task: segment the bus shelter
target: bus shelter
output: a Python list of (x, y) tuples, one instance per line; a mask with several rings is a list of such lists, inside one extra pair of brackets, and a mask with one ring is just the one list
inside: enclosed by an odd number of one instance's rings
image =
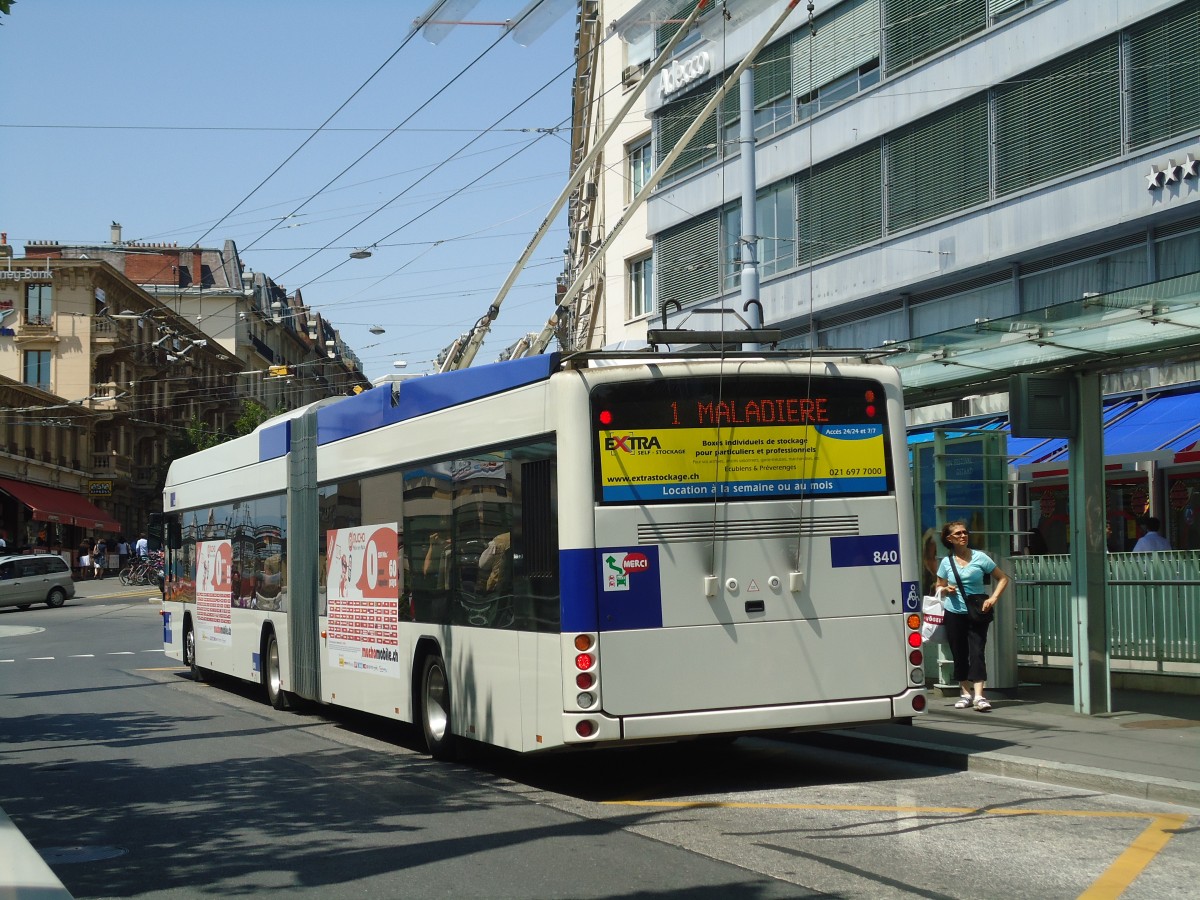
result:
[(971, 325), (913, 339), (891, 347), (888, 360), (900, 370), (909, 409), (959, 398), (963, 395), (1007, 391), (1011, 375), (1064, 375), (1074, 383), (1076, 427), (1065, 442), (1070, 511), (1071, 581), (1074, 627), (1073, 655), (1075, 708), (1084, 715), (1111, 712), (1109, 636), (1107, 624), (1106, 529), (1104, 502), (1104, 406), (1101, 377), (1141, 367), (1162, 366), (1200, 360), (1200, 272), (1105, 294), (1094, 294), (1010, 316), (977, 320)]

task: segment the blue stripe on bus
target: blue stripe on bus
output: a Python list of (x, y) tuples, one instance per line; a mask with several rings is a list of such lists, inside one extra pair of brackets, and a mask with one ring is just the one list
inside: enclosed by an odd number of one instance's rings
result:
[(545, 380), (557, 369), (559, 357), (556, 353), (529, 357), (401, 381), (394, 403), (392, 390), (387, 383), (317, 410), (317, 442), (323, 444), (370, 431), (383, 426)]
[(604, 486), (602, 499), (606, 502), (632, 502), (666, 500), (686, 500), (710, 498), (714, 496), (715, 488), (720, 486), (722, 498), (735, 499), (751, 497), (791, 497), (800, 494), (832, 495), (854, 493), (880, 493), (888, 491), (886, 477), (840, 477), (836, 478), (732, 481), (715, 485), (711, 482), (703, 483), (669, 483)]
[(659, 628), (663, 626), (661, 575), (658, 547), (654, 545), (597, 549), (595, 558), (596, 572), (599, 582), (597, 593), (600, 631), (608, 631)]
[(900, 561), (899, 543), (898, 534), (874, 535), (830, 538), (831, 564), (834, 568), (845, 567), (856, 567), (880, 565), (898, 565)]
[(290, 448), (291, 419), (274, 425), (269, 425), (259, 432), (259, 461), (265, 461), (286, 455)]
[(595, 550), (589, 549), (560, 550), (559, 557), (560, 568), (561, 614), (561, 627), (563, 632), (594, 632), (598, 630), (598, 614), (596, 598), (596, 578), (594, 566)]

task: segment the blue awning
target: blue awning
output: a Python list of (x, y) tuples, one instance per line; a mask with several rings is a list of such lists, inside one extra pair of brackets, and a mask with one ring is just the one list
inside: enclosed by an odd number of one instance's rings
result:
[[(1144, 400), (1132, 396), (1106, 402), (1103, 410), (1104, 436), (1104, 451), (1106, 457), (1167, 450), (1176, 452), (1188, 449), (1200, 442), (1200, 392), (1161, 395)], [(1067, 441), (1063, 439), (1019, 438), (1010, 435), (1007, 442), (1007, 455), (1011, 466), (1017, 467), (1040, 462), (1063, 461), (1067, 458)], [(1006, 418), (986, 420), (966, 429), (960, 422), (957, 430), (953, 424), (945, 426), (947, 437), (964, 436), (972, 432), (1010, 429)], [(909, 444), (917, 444), (932, 440), (932, 427), (925, 426), (909, 435)]]
[(1105, 456), (1112, 456), (1158, 450), (1177, 450), (1192, 444), (1200, 435), (1200, 393), (1154, 397), (1138, 406), (1104, 427)]

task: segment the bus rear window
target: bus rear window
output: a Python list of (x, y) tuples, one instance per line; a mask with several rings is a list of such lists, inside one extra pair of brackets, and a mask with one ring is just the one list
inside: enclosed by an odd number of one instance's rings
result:
[(857, 496), (890, 493), (893, 489), (884, 387), (876, 381), (856, 378), (761, 377), (673, 378), (599, 385), (592, 391), (590, 412), (594, 437), (596, 499), (603, 503), (681, 502), (720, 499), (788, 499), (817, 496)]

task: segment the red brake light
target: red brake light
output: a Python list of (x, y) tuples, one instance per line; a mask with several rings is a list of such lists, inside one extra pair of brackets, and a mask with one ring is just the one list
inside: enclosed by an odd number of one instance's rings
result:
[(583, 672), (577, 675), (576, 680), (577, 687), (583, 690), (590, 689), (594, 684), (594, 677), (591, 673)]
[(915, 711), (920, 712), (924, 710), (926, 706), (926, 697), (922, 694), (918, 694), (912, 698), (912, 706)]
[(610, 410), (603, 410), (599, 412), (598, 418), (601, 425), (610, 425), (613, 420), (613, 416)]
[(908, 642), (912, 648), (920, 648), (922, 642), (922, 638), (920, 632), (913, 631), (908, 634)]
[(577, 734), (581, 737), (590, 737), (595, 731), (595, 727), (594, 723), (588, 720), (581, 720), (576, 725)]
[(910, 663), (914, 667), (923, 665), (923, 654), (921, 650), (912, 650), (909, 657)]
[(591, 653), (579, 653), (575, 659), (575, 663), (578, 669), (585, 670), (592, 668), (595, 661)]

